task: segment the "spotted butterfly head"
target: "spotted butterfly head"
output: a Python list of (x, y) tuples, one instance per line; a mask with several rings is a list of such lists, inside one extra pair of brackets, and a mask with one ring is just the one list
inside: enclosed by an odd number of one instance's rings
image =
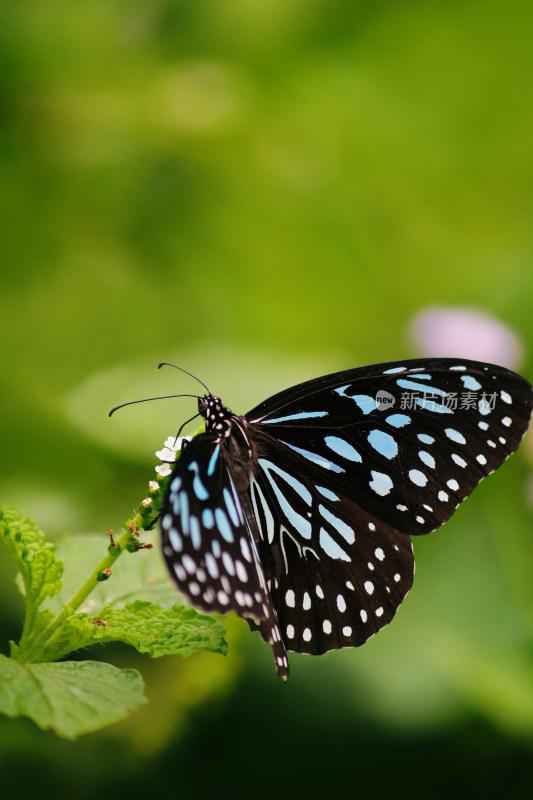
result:
[(221, 400), (218, 396), (210, 395), (206, 395), (202, 398), (198, 399), (198, 409), (199, 413), (206, 421), (206, 431), (211, 431), (215, 430), (221, 432), (229, 431), (230, 426), (229, 422), (233, 414), (228, 408), (224, 406)]

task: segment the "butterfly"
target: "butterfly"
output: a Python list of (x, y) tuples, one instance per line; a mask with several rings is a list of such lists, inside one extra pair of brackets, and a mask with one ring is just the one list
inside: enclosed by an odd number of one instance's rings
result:
[(198, 399), (198, 412), (205, 420), (205, 430), (186, 443), (171, 474), (161, 516), (162, 551), (170, 574), (181, 594), (202, 611), (220, 614), (235, 611), (271, 645), (278, 675), (285, 679), (289, 676), (288, 651), (314, 654), (361, 645), (390, 622), (411, 586), (415, 567), (411, 536), (429, 533), (443, 524), (483, 478), (493, 472), (515, 451), (528, 426), (533, 404), (532, 387), (524, 378), (502, 367), (461, 359), (440, 358), (386, 363), (341, 371), (304, 382), (268, 398), (243, 416), (235, 415), (210, 391)]

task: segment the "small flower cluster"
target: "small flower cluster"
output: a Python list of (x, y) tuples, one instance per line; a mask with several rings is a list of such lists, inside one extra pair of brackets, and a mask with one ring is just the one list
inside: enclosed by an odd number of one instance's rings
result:
[(166, 439), (163, 449), (156, 451), (156, 455), (163, 463), (155, 467), (155, 470), (160, 477), (166, 477), (172, 472), (171, 463), (175, 461), (177, 452), (181, 450), (184, 440), (191, 441), (191, 437), (179, 437), (171, 436)]
[[(171, 465), (176, 459), (177, 453), (181, 450), (184, 440), (190, 441), (192, 437), (178, 437), (172, 436), (167, 438), (162, 449), (155, 452), (162, 463), (154, 468), (160, 479), (164, 478), (171, 474), (172, 469)], [(150, 495), (154, 495), (160, 488), (160, 483), (156, 480), (150, 480), (149, 485)], [(149, 496), (141, 501), (141, 508), (146, 511), (152, 504), (152, 496)]]

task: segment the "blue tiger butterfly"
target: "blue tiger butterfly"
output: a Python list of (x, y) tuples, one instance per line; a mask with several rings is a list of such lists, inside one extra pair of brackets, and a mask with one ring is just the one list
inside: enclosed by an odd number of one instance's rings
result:
[(493, 472), (516, 450), (528, 426), (533, 404), (532, 387), (524, 378), (503, 367), (462, 359), (440, 358), (392, 362), (341, 371), (301, 383), (267, 399), (243, 416), (235, 415), (210, 391), (198, 399), (198, 412), (205, 420), (205, 430), (186, 444), (172, 472), (161, 516), (162, 551), (170, 574), (180, 592), (197, 608), (210, 613), (236, 612), (271, 645), (278, 674), (286, 680), (289, 673), (287, 651), (315, 654), (360, 645), (389, 623), (413, 583), (414, 566), (411, 536), (429, 533), (443, 524), (483, 478)]

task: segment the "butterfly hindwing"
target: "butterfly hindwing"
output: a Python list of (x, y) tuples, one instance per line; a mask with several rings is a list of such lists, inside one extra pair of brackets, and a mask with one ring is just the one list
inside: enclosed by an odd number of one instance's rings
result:
[(259, 551), (286, 648), (293, 651), (317, 654), (338, 648), (360, 645), (389, 622), (412, 584), (414, 561), (410, 537), (395, 530), (377, 517), (370, 515), (343, 494), (325, 486), (318, 467), (313, 466), (303, 474), (296, 456), (271, 442), (268, 454), (259, 458), (259, 468), (250, 485), (250, 497), (260, 535)]
[(162, 548), (167, 567), (179, 590), (194, 606), (208, 613), (226, 614), (230, 611), (255, 622), (263, 637), (272, 645), (279, 675), (288, 676), (288, 664), (257, 551), (256, 545), (227, 461), (227, 454), (213, 433), (203, 433), (186, 445), (172, 473), (161, 522)]

